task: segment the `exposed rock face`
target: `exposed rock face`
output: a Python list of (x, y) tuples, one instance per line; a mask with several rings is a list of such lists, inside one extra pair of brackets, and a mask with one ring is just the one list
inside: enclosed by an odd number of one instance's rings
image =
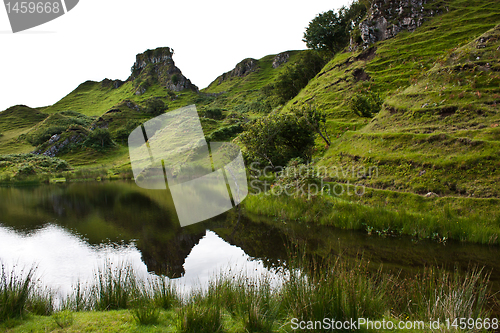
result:
[(281, 53), (276, 55), (273, 61), (272, 66), (275, 69), (279, 67), (281, 65), (287, 62), (290, 56), (291, 55), (287, 52), (283, 52)]
[[(85, 140), (87, 136), (85, 132), (77, 128), (71, 128), (62, 134), (56, 134), (51, 137), (47, 142), (43, 144), (36, 150), (32, 152), (32, 154), (39, 155), (43, 155), (51, 157), (55, 157), (71, 143), (79, 143)], [(65, 139), (60, 142), (63, 137)]]
[[(412, 32), (422, 25), (426, 18), (437, 14), (434, 10), (425, 10), (424, 5), (435, 0), (374, 0), (368, 13), (367, 19), (360, 23), (359, 27), (361, 32), (361, 37), (363, 41), (363, 47), (367, 47), (370, 44), (393, 37), (401, 31), (406, 30)], [(350, 48), (354, 48), (352, 44)]]
[(122, 86), (125, 82), (117, 79), (117, 80), (104, 79), (101, 83), (102, 87), (111, 87), (114, 89), (116, 89)]
[(164, 47), (153, 50), (149, 50), (136, 56), (136, 61), (132, 67), (132, 73), (128, 80), (137, 83), (135, 95), (141, 95), (145, 93), (152, 82), (157, 82), (169, 89), (175, 91), (181, 91), (185, 89), (189, 89), (198, 92), (198, 88), (188, 79), (183, 75), (180, 69), (176, 67), (172, 57), (174, 51), (167, 47)]
[(236, 65), (234, 69), (220, 76), (216, 79), (219, 83), (219, 84), (226, 80), (231, 78), (234, 77), (243, 77), (249, 74), (254, 71), (258, 68), (258, 60), (251, 58), (246, 58)]
[(140, 112), (142, 111), (142, 108), (137, 104), (131, 101), (127, 100), (125, 100), (126, 106), (131, 109), (135, 111)]

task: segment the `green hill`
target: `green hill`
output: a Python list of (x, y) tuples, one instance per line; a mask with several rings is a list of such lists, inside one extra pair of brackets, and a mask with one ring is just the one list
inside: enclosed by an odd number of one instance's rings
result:
[[(94, 177), (130, 176), (127, 143), (128, 134), (143, 122), (161, 113), (195, 103), (208, 141), (233, 140), (255, 119), (282, 112), (291, 112), (311, 104), (327, 114), (326, 127), (332, 141), (328, 147), (318, 138), (313, 159), (317, 167), (339, 170), (377, 170), (376, 174), (348, 172), (327, 175), (326, 181), (362, 185), (370, 189), (370, 194), (346, 200), (398, 210), (398, 205), (414, 213), (422, 209), (421, 200), (426, 193), (435, 198), (425, 198), (432, 204), (447, 203), (457, 214), (479, 212), (484, 208), (496, 214), (500, 195), (500, 72), (500, 2), (491, 0), (445, 0), (391, 1), (373, 0), (368, 15), (348, 48), (332, 57), (312, 50), (288, 51), (258, 59), (244, 59), (232, 70), (219, 76), (207, 87), (200, 91), (175, 65), (171, 49), (164, 47), (138, 54), (127, 81), (105, 79), (100, 82), (87, 81), (52, 106), (36, 109), (17, 105), (0, 113), (0, 155), (34, 152), (67, 161), (74, 169), (69, 172), (57, 172), (57, 176), (82, 177), (87, 173)], [(25, 179), (27, 174), (20, 172), (19, 155), (0, 165), (0, 179)], [(373, 114), (354, 112), (353, 101), (379, 96), (383, 103), (380, 111)], [(34, 171), (30, 176), (34, 177), (40, 172), (31, 161)]]
[[(317, 164), (324, 166), (377, 167), (380, 176), (369, 179), (349, 179), (372, 187), (397, 191), (408, 191), (421, 194), (432, 192), (443, 195), (483, 197), (498, 197), (500, 193), (499, 180), (500, 116), (499, 112), (500, 92), (499, 56), (500, 52), (500, 3), (493, 1), (447, 1), (449, 11), (427, 22), (413, 33), (402, 32), (395, 37), (378, 43), (365, 50), (337, 55), (286, 107), (290, 109), (311, 100), (329, 113), (329, 123), (332, 130), (346, 126), (351, 130), (337, 133), (338, 138)], [(372, 119), (360, 117), (350, 110), (348, 102), (353, 94), (366, 91), (377, 91), (384, 100), (383, 110)], [(361, 129), (360, 123), (368, 125)]]

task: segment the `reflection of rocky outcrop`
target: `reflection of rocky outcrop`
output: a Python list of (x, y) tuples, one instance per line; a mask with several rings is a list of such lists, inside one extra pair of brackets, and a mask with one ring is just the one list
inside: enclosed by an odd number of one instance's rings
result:
[(163, 274), (171, 278), (177, 278), (183, 276), (185, 272), (183, 267), (185, 260), (195, 245), (205, 236), (206, 232), (205, 230), (197, 233), (191, 233), (185, 229), (179, 228), (175, 236), (166, 240), (162, 239), (160, 242), (156, 241), (151, 241), (141, 238), (137, 245), (142, 254), (142, 259), (147, 266), (149, 271), (153, 271), (157, 274)]
[(286, 241), (287, 237), (278, 229), (265, 224), (252, 222), (243, 216), (239, 222), (230, 222), (229, 219), (221, 224), (209, 223), (208, 227), (215, 232), (228, 243), (239, 247), (247, 254), (251, 257), (262, 261), (267, 268), (274, 268), (280, 266), (287, 254)]

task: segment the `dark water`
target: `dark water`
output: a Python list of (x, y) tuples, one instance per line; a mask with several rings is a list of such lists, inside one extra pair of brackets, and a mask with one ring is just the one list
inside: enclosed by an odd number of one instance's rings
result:
[(363, 255), (375, 268), (382, 264), (384, 269), (411, 273), (425, 266), (438, 265), (452, 269), (457, 266), (464, 269), (476, 265), (491, 271), (494, 290), (500, 290), (500, 248), (449, 241), (445, 244), (429, 241), (415, 241), (410, 238), (385, 238), (320, 226), (249, 217), (244, 213), (234, 210), (208, 221), (183, 228), (179, 224), (169, 192), (139, 189), (133, 182), (112, 182), (108, 183), (78, 183), (12, 188), (0, 188), (0, 261), (7, 266), (30, 266), (36, 262), (43, 282), (63, 293), (69, 291), (73, 283), (91, 278), (95, 270), (106, 261), (117, 263), (124, 262), (131, 263), (140, 275), (165, 274), (187, 288), (206, 285), (208, 280), (220, 271), (238, 271), (255, 276), (274, 273), (287, 258), (288, 249), (300, 245), (307, 248), (307, 253), (317, 258), (334, 258), (340, 254), (350, 257)]

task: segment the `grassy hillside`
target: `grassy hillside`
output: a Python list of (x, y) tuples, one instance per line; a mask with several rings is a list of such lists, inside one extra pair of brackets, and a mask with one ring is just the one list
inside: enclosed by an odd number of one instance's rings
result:
[[(451, 0), (446, 2), (447, 12), (434, 18), (412, 33), (402, 32), (394, 38), (380, 42), (365, 50), (337, 55), (284, 109), (291, 109), (313, 100), (319, 108), (328, 112), (331, 131), (344, 127), (348, 130), (336, 134), (337, 138), (317, 164), (324, 167), (351, 168), (378, 168), (378, 176), (368, 177), (353, 175), (331, 178), (344, 182), (348, 180), (375, 188), (424, 194), (430, 192), (440, 195), (475, 197), (499, 197), (500, 157), (498, 153), (500, 146), (499, 112), (500, 90), (499, 58), (500, 54), (500, 3), (496, 1), (475, 1)], [(374, 91), (380, 94), (384, 101), (382, 111), (372, 119), (358, 116), (350, 108), (348, 102), (353, 94)]]
[[(275, 80), (277, 76), (285, 70), (287, 66), (301, 60), (303, 55), (311, 51), (287, 51), (278, 64), (275, 55), (270, 55), (258, 60), (254, 60), (254, 66), (247, 71), (238, 71), (239, 63), (233, 71), (221, 76), (202, 92), (198, 93), (195, 89), (186, 89), (175, 91), (166, 87), (176, 87), (169, 79), (179, 80), (182, 75), (171, 59), (160, 65), (150, 64), (143, 68), (136, 67), (136, 77), (133, 75), (125, 82), (106, 79), (100, 82), (88, 81), (83, 83), (73, 91), (53, 105), (38, 109), (21, 106), (15, 106), (0, 113), (0, 155), (27, 153), (35, 151), (39, 153), (56, 152), (50, 155), (68, 161), (76, 170), (85, 169), (93, 170), (101, 176), (107, 176), (107, 169), (112, 174), (130, 171), (127, 144), (128, 134), (142, 123), (155, 116), (149, 108), (152, 101), (163, 103), (166, 112), (191, 104), (196, 104), (207, 140), (212, 141), (230, 140), (243, 130), (242, 124), (252, 118), (259, 117), (270, 111), (269, 103), (263, 103), (268, 97), (262, 88)], [(108, 131), (115, 144), (105, 149), (101, 149), (84, 144), (89, 135), (98, 127)], [(20, 170), (21, 166), (10, 162), (9, 167), (0, 167), (0, 178), (7, 179), (25, 178)], [(165, 47), (139, 55), (140, 59), (148, 61), (148, 57), (168, 55)], [(174, 72), (177, 74), (164, 77), (157, 74)], [(36, 176), (42, 169), (35, 168), (32, 177)], [(68, 145), (59, 145), (67, 139), (72, 142)]]
[[(351, 52), (345, 51), (337, 54), (321, 69), (305, 72), (300, 70), (316, 63), (318, 55), (312, 51), (288, 51), (258, 59), (243, 59), (232, 71), (222, 74), (199, 93), (175, 66), (166, 47), (146, 52), (138, 58), (147, 61), (154, 56), (170, 58), (162, 65), (158, 65), (158, 58), (145, 66), (134, 65), (134, 72), (126, 82), (106, 80), (99, 82), (86, 82), (52, 106), (39, 109), (17, 106), (0, 113), (0, 154), (57, 151), (55, 157), (68, 161), (75, 169), (59, 176), (79, 177), (90, 169), (102, 176), (131, 175), (126, 144), (129, 132), (155, 115), (153, 105), (163, 106), (166, 112), (190, 104), (196, 104), (207, 141), (231, 140), (244, 130), (246, 123), (275, 111), (290, 111), (311, 103), (327, 114), (327, 129), (333, 142), (328, 147), (318, 138), (314, 158), (315, 164), (320, 168), (337, 171), (326, 174), (325, 181), (369, 186), (373, 192), (372, 196), (346, 198), (360, 203), (397, 209), (392, 203), (397, 202), (410, 213), (419, 213), (418, 196), (427, 195), (449, 198), (460, 204), (451, 204), (454, 214), (479, 211), (483, 208), (500, 197), (500, 118), (498, 105), (500, 101), (500, 2), (489, 0), (442, 0), (428, 5), (435, 7), (439, 5), (441, 14), (429, 19), (414, 32), (401, 32), (397, 36)], [(351, 109), (352, 97), (378, 94), (384, 103), (379, 113), (362, 117)], [(284, 82), (291, 78), (309, 78), (310, 73), (317, 73), (297, 95), (289, 100)], [(111, 145), (101, 147), (87, 140), (97, 127), (105, 129), (113, 141)], [(21, 174), (19, 165), (3, 163), (0, 173), (12, 178)], [(180, 79), (191, 88), (177, 91)], [(73, 140), (69, 146), (59, 147), (61, 140)], [(362, 170), (377, 170), (368, 175)], [(410, 199), (402, 192), (417, 196)]]

